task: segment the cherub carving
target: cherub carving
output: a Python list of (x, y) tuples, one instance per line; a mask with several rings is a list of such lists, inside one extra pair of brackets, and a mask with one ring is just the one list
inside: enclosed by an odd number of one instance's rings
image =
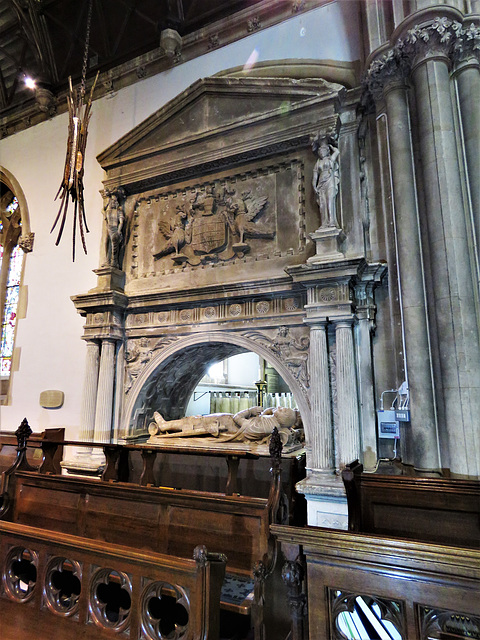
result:
[(181, 257), (180, 250), (185, 244), (191, 242), (191, 229), (188, 219), (188, 215), (185, 209), (185, 205), (179, 205), (175, 208), (177, 212), (172, 220), (161, 220), (158, 224), (159, 229), (167, 241), (159, 251), (153, 254), (156, 259), (160, 258), (170, 253), (174, 252), (176, 258)]
[(239, 236), (239, 243), (243, 245), (246, 237), (255, 238), (273, 238), (275, 234), (273, 231), (265, 226), (261, 226), (255, 221), (264, 213), (268, 200), (268, 196), (253, 197), (251, 191), (244, 191), (241, 196), (241, 200), (234, 200), (230, 197), (226, 199), (227, 219), (231, 232)]

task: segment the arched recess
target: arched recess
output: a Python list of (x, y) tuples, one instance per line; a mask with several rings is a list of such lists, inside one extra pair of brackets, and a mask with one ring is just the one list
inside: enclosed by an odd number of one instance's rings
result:
[(294, 395), (306, 429), (310, 423), (310, 406), (305, 390), (285, 363), (267, 348), (251, 339), (234, 333), (225, 333), (209, 332), (181, 338), (170, 344), (152, 358), (139, 375), (131, 389), (125, 406), (124, 421), (125, 435), (133, 433), (139, 421), (142, 421), (156, 410), (164, 413), (167, 419), (174, 419), (183, 416), (186, 405), (191, 394), (211, 363), (244, 352), (255, 352), (273, 366), (285, 381)]
[(27, 202), (19, 183), (8, 170), (0, 165), (0, 216), (1, 226), (0, 235), (2, 251), (0, 274), (0, 314), (1, 318), (0, 345), (0, 396), (2, 404), (7, 404), (8, 400), (12, 374), (15, 368), (15, 353), (13, 349), (17, 327), (17, 320), (23, 317), (26, 311), (25, 305), (21, 302), (27, 299), (23, 294), (23, 276), (25, 265), (24, 254), (33, 250), (33, 235), (30, 230), (30, 223)]

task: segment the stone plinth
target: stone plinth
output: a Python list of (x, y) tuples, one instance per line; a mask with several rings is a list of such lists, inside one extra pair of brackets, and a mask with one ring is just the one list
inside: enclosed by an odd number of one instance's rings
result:
[(307, 261), (308, 264), (327, 263), (337, 260), (343, 260), (345, 256), (340, 249), (345, 237), (344, 233), (340, 228), (334, 227), (321, 227), (314, 232), (309, 234), (311, 238), (316, 244), (316, 255), (311, 257)]
[(298, 492), (304, 494), (307, 501), (307, 521), (308, 525), (336, 529), (348, 530), (348, 512), (346, 495), (342, 479), (338, 476), (331, 474), (324, 474), (320, 472), (310, 472), (305, 479), (296, 484), (296, 488)]

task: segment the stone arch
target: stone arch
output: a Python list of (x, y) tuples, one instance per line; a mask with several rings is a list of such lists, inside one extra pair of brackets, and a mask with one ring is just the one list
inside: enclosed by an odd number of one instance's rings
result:
[[(310, 406), (306, 391), (285, 363), (267, 347), (247, 337), (231, 332), (207, 332), (174, 339), (153, 357), (139, 374), (130, 390), (124, 412), (124, 426), (127, 434), (135, 427), (136, 415), (146, 410), (146, 405), (155, 395), (154, 385), (158, 385), (160, 389), (156, 400), (159, 405), (155, 409), (162, 410), (161, 390), (164, 389), (166, 393), (165, 399), (171, 404), (178, 401), (181, 415), (188, 399), (209, 365), (212, 361), (249, 351), (256, 353), (272, 365), (287, 383), (295, 398), (306, 429), (310, 421)], [(176, 366), (181, 370), (177, 376), (170, 371)], [(167, 417), (171, 418), (182, 417), (174, 412)], [(169, 378), (169, 380), (162, 379), (162, 375)]]
[(19, 183), (13, 175), (12, 173), (0, 165), (0, 182), (3, 182), (12, 192), (18, 199), (21, 214), (22, 224), (22, 235), (24, 236), (30, 233), (30, 221), (28, 207), (26, 199), (22, 189)]

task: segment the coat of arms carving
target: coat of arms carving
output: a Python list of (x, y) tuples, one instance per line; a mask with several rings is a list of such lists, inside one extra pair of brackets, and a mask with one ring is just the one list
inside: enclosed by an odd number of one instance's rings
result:
[(167, 256), (177, 265), (187, 263), (192, 266), (220, 261), (229, 261), (237, 257), (241, 258), (251, 250), (251, 239), (273, 239), (275, 235), (274, 215), (269, 210), (269, 200), (267, 195), (259, 195), (251, 189), (238, 193), (237, 189), (224, 185), (208, 185), (204, 188), (198, 189), (181, 203), (177, 205), (173, 213), (168, 209), (159, 217), (157, 242), (153, 252), (154, 259), (158, 260)]

